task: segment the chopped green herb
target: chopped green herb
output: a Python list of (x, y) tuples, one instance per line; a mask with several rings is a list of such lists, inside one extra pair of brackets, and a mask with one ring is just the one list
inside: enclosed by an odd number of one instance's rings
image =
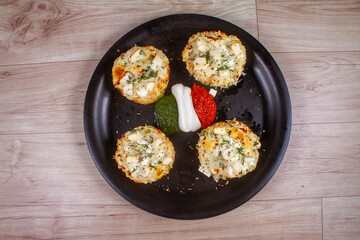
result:
[(209, 64), (210, 58), (211, 60), (210, 54), (211, 53), (207, 52), (205, 57), (206, 59), (206, 64)]
[(137, 78), (132, 81), (136, 81), (141, 82), (142, 80), (146, 80), (152, 77), (155, 77), (156, 76), (156, 72), (153, 69), (149, 67), (148, 69), (143, 72), (140, 76), (140, 77)]
[(244, 147), (242, 146), (239, 148), (237, 148), (239, 154), (244, 155), (242, 156), (246, 155), (243, 153)]
[(254, 147), (255, 146), (259, 145), (259, 142), (255, 141), (254, 143)]
[(230, 68), (226, 65), (223, 65), (223, 66), (216, 69), (216, 71), (225, 70), (226, 69), (232, 72), (234, 72), (234, 70)]
[(220, 67), (215, 70), (217, 71), (224, 70), (224, 67)]
[(223, 142), (226, 143), (230, 143), (230, 141), (225, 139), (223, 139)]

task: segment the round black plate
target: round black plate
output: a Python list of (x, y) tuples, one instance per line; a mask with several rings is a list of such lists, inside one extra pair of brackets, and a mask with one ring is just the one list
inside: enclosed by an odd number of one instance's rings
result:
[[(289, 94), (283, 75), (271, 55), (259, 42), (244, 30), (226, 21), (208, 16), (192, 14), (182, 14), (162, 17), (143, 24), (123, 36), (112, 46), (100, 61), (90, 81), (86, 96), (84, 110), (84, 126), (87, 143), (94, 162), (105, 179), (117, 193), (136, 206), (151, 213), (165, 217), (181, 219), (200, 219), (222, 214), (239, 206), (247, 201), (262, 189), (274, 174), (279, 166), (285, 153), (290, 136), (291, 122), (291, 106)], [(221, 30), (229, 35), (236, 35), (246, 47), (248, 60), (245, 69), (245, 75), (237, 85), (224, 90), (219, 90), (215, 98), (218, 107), (216, 121), (236, 118), (249, 126), (261, 139), (260, 158), (256, 169), (242, 178), (216, 182), (197, 171), (199, 163), (195, 146), (198, 140), (198, 133), (179, 133), (168, 136), (175, 146), (176, 157), (173, 168), (167, 176), (152, 184), (138, 184), (128, 179), (118, 167), (113, 157), (116, 149), (116, 142), (124, 132), (141, 125), (150, 125), (157, 126), (154, 114), (154, 105), (140, 105), (126, 99), (112, 87), (111, 70), (115, 59), (123, 52), (135, 45), (143, 46), (152, 45), (164, 51), (170, 60), (170, 82), (165, 94), (170, 94), (172, 84), (181, 83), (190, 87), (195, 83), (201, 85), (190, 76), (182, 60), (181, 54), (190, 36), (199, 31)]]

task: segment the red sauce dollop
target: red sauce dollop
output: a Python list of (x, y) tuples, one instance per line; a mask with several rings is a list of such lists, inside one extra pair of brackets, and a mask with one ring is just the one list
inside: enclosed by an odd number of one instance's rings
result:
[(203, 129), (211, 125), (213, 122), (216, 116), (216, 104), (213, 98), (204, 87), (201, 87), (195, 84), (192, 87), (191, 94), (194, 108), (197, 115), (199, 119)]

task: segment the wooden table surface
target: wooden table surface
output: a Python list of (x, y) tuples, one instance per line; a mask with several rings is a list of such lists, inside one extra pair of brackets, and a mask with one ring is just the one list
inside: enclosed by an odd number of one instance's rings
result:
[[(353, 0), (337, 1), (236, 0), (164, 1), (17, 1), (5, 0), (0, 3), (0, 239), (360, 239), (360, 8), (360, 1)], [(112, 44), (131, 29), (149, 20), (166, 15), (186, 12), (210, 15), (227, 20), (246, 30), (261, 42), (275, 58), (285, 77), (291, 97), (293, 112), (292, 134), (287, 152), (279, 169), (263, 190), (241, 207), (222, 215), (208, 219), (188, 221), (167, 219), (145, 212), (129, 203), (117, 194), (105, 181), (96, 168), (90, 156), (84, 136), (82, 115), (85, 95), (90, 78), (98, 62)]]

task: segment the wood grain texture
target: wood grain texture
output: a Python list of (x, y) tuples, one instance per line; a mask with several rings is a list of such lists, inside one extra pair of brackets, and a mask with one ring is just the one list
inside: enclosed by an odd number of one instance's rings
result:
[(79, 104), (83, 105), (86, 90), (92, 75), (99, 61), (79, 61), (77, 62), (43, 63), (44, 64), (30, 64), (1, 66), (0, 71), (0, 104), (7, 104), (15, 106), (20, 105), (26, 106), (33, 105), (37, 106), (42, 105), (54, 106), (59, 105), (74, 105)]
[(293, 124), (335, 123), (350, 122), (360, 122), (360, 101), (355, 101), (360, 98), (360, 67), (360, 52), (327, 52), (325, 53), (277, 53), (273, 54), (281, 69), (288, 85), (292, 102)]
[[(310, 1), (258, 0), (238, 1), (202, 0), (194, 2), (189, 0), (149, 1), (54, 1), (19, 1), (8, 0), (0, 2), (0, 239), (230, 239), (357, 239), (360, 234), (360, 80), (360, 1)], [(87, 86), (98, 61), (113, 43), (131, 29), (147, 21), (165, 15), (186, 12), (205, 14), (225, 19), (243, 28), (256, 37), (270, 50), (285, 76), (291, 98), (293, 110), (293, 122), (291, 138), (286, 155), (276, 174), (263, 190), (247, 203), (230, 212), (213, 218), (193, 221), (181, 221), (162, 218), (145, 212), (129, 203), (117, 194), (106, 182), (96, 168), (88, 151), (83, 131), (83, 106)]]
[(19, 206), (0, 208), (2, 215), (0, 219), (0, 234), (4, 237), (14, 239), (34, 238), (39, 239), (125, 239), (157, 239), (161, 240), (174, 239), (292, 239), (321, 239), (321, 204), (320, 199), (255, 202), (246, 203), (246, 208), (240, 208), (228, 214), (209, 219), (189, 221), (171, 220), (144, 213), (133, 207), (124, 207), (113, 205), (72, 206), (67, 205), (63, 206), (59, 205), (46, 207), (42, 206)]
[[(2, 105), (0, 123), (0, 134), (19, 133), (29, 133), (82, 131), (83, 127), (82, 120), (83, 102), (85, 98), (85, 91), (98, 61), (76, 61), (74, 62), (46, 63), (17, 66), (3, 66), (0, 72), (0, 101)], [(293, 115), (293, 124), (336, 123), (359, 122), (360, 116), (360, 101), (353, 101), (360, 98), (360, 81), (356, 80), (360, 78), (360, 52), (353, 53), (298, 53), (294, 54), (276, 53), (274, 57), (282, 70), (288, 85), (292, 101)], [(17, 127), (15, 129), (11, 127), (15, 122)], [(62, 76), (54, 78), (52, 76)]]
[(310, 0), (296, 1), (279, 0), (281, 1), (258, 0), (257, 5), (259, 40), (272, 52), (295, 52), (328, 51), (336, 52), (337, 51), (360, 51), (360, 2), (356, 0), (332, 1), (314, 1)]
[(20, 69), (18, 66), (3, 66), (0, 72), (0, 102), (2, 107), (0, 109), (0, 134), (21, 133), (62, 132), (83, 131), (83, 106), (86, 90), (93, 72), (97, 64), (97, 61), (82, 61), (80, 62), (69, 62), (22, 65)]
[(110, 46), (122, 36), (135, 27), (154, 18), (177, 13), (196, 13), (210, 15), (232, 21), (257, 37), (256, 9), (254, 0), (242, 1), (231, 0), (224, 4), (221, 0), (211, 1), (139, 1), (111, 1), (107, 2), (87, 1), (52, 1), (11, 1), (0, 4), (0, 12), (5, 13), (1, 15), (0, 28), (0, 65), (11, 64), (49, 62), (100, 59)]
[(109, 204), (128, 203), (118, 195), (107, 184), (95, 167), (87, 148), (83, 132), (72, 132), (70, 133), (26, 134), (22, 135), (4, 135), (0, 136), (0, 155), (1, 153), (0, 162), (1, 169), (0, 180), (0, 202), (2, 206), (11, 205), (51, 205), (82, 204), (89, 205), (102, 203), (103, 204)]
[[(106, 183), (95, 168), (87, 149), (83, 133), (79, 132), (12, 135), (0, 135), (0, 163), (1, 171), (0, 180), (1, 184), (0, 191), (2, 205), (15, 205), (29, 204), (56, 205), (60, 199), (65, 203), (74, 204), (81, 202), (85, 204), (97, 204), (100, 193), (102, 203), (115, 204), (121, 199)], [(360, 153), (359, 143), (353, 140), (360, 137), (360, 123), (352, 124), (319, 124), (307, 126), (301, 125), (295, 125), (287, 154), (275, 176), (265, 188), (254, 199), (259, 200), (294, 199), (302, 198), (347, 196), (360, 195), (360, 182), (353, 179), (358, 179), (360, 172), (360, 162), (358, 158)], [(329, 151), (329, 145), (344, 150), (340, 152)], [(13, 193), (11, 189), (18, 189)], [(12, 192), (11, 196), (6, 194)]]
[(324, 240), (341, 239), (359, 239), (360, 213), (360, 197), (359, 196), (355, 197), (328, 198), (323, 199), (323, 206), (324, 236)]
[[(274, 177), (266, 187), (254, 199), (281, 199), (294, 198), (325, 197), (348, 196), (360, 195), (360, 181), (358, 181), (360, 174), (360, 160), (359, 162), (360, 148), (359, 141), (354, 139), (360, 139), (360, 123), (346, 124), (338, 123), (332, 124), (319, 124), (293, 125), (292, 134), (287, 152), (285, 157)], [(334, 149), (342, 149), (338, 152)]]

